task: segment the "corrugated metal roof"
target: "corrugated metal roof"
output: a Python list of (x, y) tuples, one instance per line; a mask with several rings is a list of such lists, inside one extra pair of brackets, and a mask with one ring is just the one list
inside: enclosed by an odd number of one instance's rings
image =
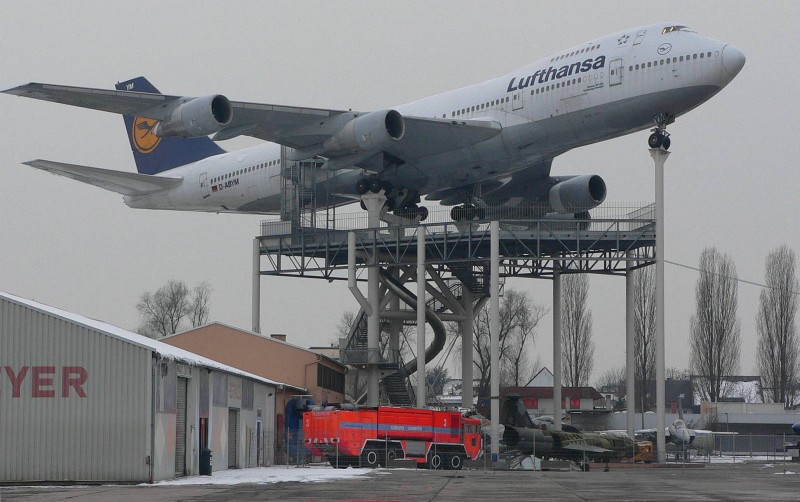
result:
[(299, 390), (306, 391), (306, 389), (268, 379), (236, 368), (188, 351), (118, 327), (113, 325), (31, 300), (0, 291), (0, 297), (14, 303), (90, 328), (106, 335), (152, 351), (166, 359), (193, 365), (206, 367), (249, 378), (269, 385), (294, 388)]

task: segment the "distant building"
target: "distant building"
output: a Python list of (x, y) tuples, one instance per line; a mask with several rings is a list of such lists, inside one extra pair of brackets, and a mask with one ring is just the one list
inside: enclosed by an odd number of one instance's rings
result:
[(553, 387), (554, 383), (554, 378), (553, 374), (547, 367), (543, 367), (534, 377), (531, 381), (526, 387)]
[[(589, 412), (598, 409), (605, 409), (605, 398), (592, 387), (562, 387), (562, 393), (561, 408), (566, 412)], [(501, 390), (501, 396), (514, 393), (520, 395), (525, 406), (528, 410), (536, 415), (554, 415), (553, 386), (548, 387), (507, 387)]]
[(260, 376), (281, 381), (290, 386), (279, 392), (277, 398), (276, 430), (283, 429), (286, 404), (296, 396), (309, 396), (317, 403), (335, 403), (344, 402), (344, 382), (346, 367), (330, 357), (286, 342), (286, 335), (267, 336), (241, 329), (218, 322), (214, 322), (204, 326), (164, 338), (162, 342), (200, 354)]

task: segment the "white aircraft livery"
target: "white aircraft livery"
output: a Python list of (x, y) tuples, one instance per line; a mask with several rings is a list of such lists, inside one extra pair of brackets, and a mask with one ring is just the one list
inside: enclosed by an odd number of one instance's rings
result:
[[(143, 76), (118, 84), (114, 90), (31, 83), (3, 91), (10, 94), (123, 114), (138, 174), (45, 160), (25, 162), (30, 166), (118, 192), (131, 208), (270, 214), (280, 213), (286, 164), (314, 159), (316, 200), (330, 206), (349, 203), (368, 191), (385, 192), (387, 209), (406, 218), (423, 220), (428, 210), (419, 205), (422, 196), (452, 207), (455, 220), (483, 218), (500, 208), (529, 208), (531, 218), (550, 214), (580, 214), (604, 202), (607, 185), (599, 175), (551, 176), (552, 159), (570, 149), (651, 128), (649, 147), (667, 149), (671, 145), (666, 126), (715, 95), (735, 77), (745, 64), (745, 55), (732, 45), (702, 36), (679, 23), (664, 23), (630, 29), (571, 47), (495, 79), (379, 111), (357, 112), (232, 101), (222, 95), (195, 97), (162, 95)], [(251, 136), (269, 143), (227, 153), (214, 142), (241, 135)]]

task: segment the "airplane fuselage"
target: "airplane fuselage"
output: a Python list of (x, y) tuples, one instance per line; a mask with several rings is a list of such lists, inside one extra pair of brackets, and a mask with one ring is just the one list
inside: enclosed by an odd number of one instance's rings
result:
[[(393, 185), (411, 188), (423, 195), (449, 188), (476, 184), (493, 179), (500, 179), (522, 169), (539, 169), (541, 178), (549, 176), (549, 160), (569, 150), (652, 127), (655, 115), (681, 116), (712, 97), (733, 79), (745, 61), (741, 52), (726, 43), (707, 38), (676, 24), (663, 23), (628, 30), (580, 44), (497, 78), (395, 107), (401, 115), (460, 121), (484, 120), (499, 123), (503, 129), (495, 137), (467, 147), (429, 156), (383, 169), (377, 176)], [(127, 205), (138, 208), (269, 213), (280, 212), (283, 189), (281, 146), (269, 143), (218, 155), (161, 173), (165, 176), (183, 176), (184, 182), (172, 189), (143, 196), (125, 197)], [(361, 169), (324, 170), (316, 185), (317, 194), (328, 194), (329, 203), (342, 204), (356, 196), (355, 182), (365, 174)]]

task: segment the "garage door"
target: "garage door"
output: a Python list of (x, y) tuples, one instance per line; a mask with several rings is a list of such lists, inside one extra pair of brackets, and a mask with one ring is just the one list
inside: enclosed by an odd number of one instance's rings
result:
[(237, 468), (237, 462), (238, 430), (238, 409), (229, 409), (228, 436), (228, 468)]
[(175, 471), (176, 477), (186, 475), (186, 419), (187, 415), (186, 411), (187, 405), (187, 378), (177, 378), (177, 407), (176, 426)]

